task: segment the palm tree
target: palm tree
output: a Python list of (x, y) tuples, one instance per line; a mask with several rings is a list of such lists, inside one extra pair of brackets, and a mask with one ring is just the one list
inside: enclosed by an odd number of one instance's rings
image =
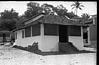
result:
[(75, 9), (75, 13), (77, 16), (77, 12), (79, 8), (81, 11), (83, 6), (84, 8), (84, 6), (80, 4), (83, 4), (78, 1), (75, 1), (77, 2), (73, 2), (75, 3), (71, 5), (73, 10), (74, 9)]

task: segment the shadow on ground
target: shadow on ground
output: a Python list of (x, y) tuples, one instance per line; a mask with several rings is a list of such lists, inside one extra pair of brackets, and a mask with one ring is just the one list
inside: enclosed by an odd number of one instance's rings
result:
[(36, 47), (37, 46), (33, 47), (26, 47), (16, 46), (16, 45), (12, 47), (15, 48), (23, 50), (37, 54), (45, 56), (48, 55), (62, 55), (71, 54), (75, 54), (88, 53), (97, 53), (93, 51), (89, 51), (83, 50), (79, 51), (79, 50), (67, 52), (66, 51), (62, 52), (61, 51), (57, 52), (43, 52)]

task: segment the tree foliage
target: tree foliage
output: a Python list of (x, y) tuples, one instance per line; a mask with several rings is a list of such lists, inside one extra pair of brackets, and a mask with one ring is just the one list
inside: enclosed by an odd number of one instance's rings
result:
[(19, 18), (18, 22), (16, 23), (16, 27), (19, 28), (24, 26), (23, 22), (27, 20), (28, 19), (24, 16), (26, 15), (20, 15)]
[(42, 5), (41, 6), (41, 7), (43, 10), (42, 9), (43, 13), (48, 14), (54, 14), (53, 7), (54, 9), (54, 6), (46, 3)]
[(0, 18), (0, 27), (4, 29), (10, 30), (10, 31), (16, 28), (16, 24), (18, 20), (18, 13), (14, 11), (16, 10), (11, 9), (10, 11), (8, 10), (4, 10), (4, 12), (1, 12), (0, 15), (1, 15)]
[[(16, 13), (15, 10), (11, 9), (12, 10), (4, 10), (4, 12), (1, 12), (0, 15), (0, 28), (11, 30), (16, 29), (14, 28), (19, 27), (23, 25), (22, 22), (36, 15), (43, 13), (46, 15), (53, 15), (62, 16), (66, 16), (70, 18), (74, 18), (79, 16), (75, 15), (75, 13), (71, 12), (67, 12), (69, 11), (65, 8), (67, 7), (65, 7), (61, 4), (62, 5), (57, 5), (56, 7), (50, 4), (45, 3), (45, 4), (40, 5), (39, 3), (34, 2), (31, 2), (27, 3), (27, 9), (24, 13), (23, 15), (19, 16), (18, 15), (17, 11)], [(73, 6), (73, 10), (75, 7), (76, 10), (79, 9), (81, 10), (83, 8), (80, 8), (85, 6), (81, 5), (81, 2), (80, 4), (77, 0), (76, 2), (73, 2), (75, 3), (70, 6)], [(82, 16), (82, 20), (88, 20), (86, 19), (90, 17), (86, 14), (83, 14)]]
[(91, 17), (86, 13), (85, 13), (81, 15), (83, 19), (87, 20)]
[(89, 15), (86, 13), (85, 13), (81, 15), (82, 19), (83, 22), (88, 21), (90, 19), (90, 15)]
[(70, 13), (66, 12), (69, 10), (65, 9), (67, 8), (62, 5), (63, 4), (56, 6), (56, 7), (50, 4), (44, 3), (46, 4), (42, 4), (40, 7), (39, 3), (32, 2), (28, 2), (30, 3), (27, 3), (27, 7), (28, 7), (26, 12), (25, 10), (25, 17), (28, 18), (29, 18), (38, 14), (43, 13), (48, 14), (55, 15), (55, 14), (59, 16), (67, 16), (71, 18), (75, 16), (76, 15), (72, 12), (68, 12)]
[(39, 3), (32, 2), (28, 3), (27, 2), (27, 7), (28, 7), (26, 12), (25, 10), (25, 17), (28, 18), (29, 18), (33, 16), (38, 14), (42, 9), (39, 5)]
[(54, 8), (54, 11), (60, 16), (65, 16), (66, 15), (68, 10), (62, 5), (58, 5), (58, 6)]

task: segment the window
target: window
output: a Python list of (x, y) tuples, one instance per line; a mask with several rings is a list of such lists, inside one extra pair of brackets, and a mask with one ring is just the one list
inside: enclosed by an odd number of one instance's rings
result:
[(31, 37), (31, 27), (26, 27), (25, 30), (25, 37)]
[(10, 37), (10, 33), (6, 33), (6, 37)]
[(35, 36), (40, 35), (40, 24), (36, 24), (32, 26), (32, 36)]
[(68, 35), (71, 36), (81, 36), (81, 27), (79, 26), (69, 26), (68, 29)]
[(58, 35), (58, 25), (52, 24), (44, 24), (44, 35)]
[(3, 37), (2, 33), (1, 35), (0, 33), (0, 37)]

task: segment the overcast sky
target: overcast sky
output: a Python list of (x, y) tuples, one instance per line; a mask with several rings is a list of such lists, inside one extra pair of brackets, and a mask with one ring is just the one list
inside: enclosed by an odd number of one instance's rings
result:
[[(10, 10), (12, 7), (17, 13), (18, 11), (19, 15), (23, 15), (21, 14), (25, 13), (23, 12), (27, 10), (27, 3), (31, 1), (0, 1), (0, 12), (3, 12), (6, 8), (6, 10)], [(93, 15), (97, 14), (97, 2), (95, 1), (81, 1), (82, 5), (86, 6), (81, 9), (83, 10), (78, 10), (78, 14), (79, 16), (83, 13), (88, 13), (89, 15)], [(34, 1), (40, 3), (41, 4), (45, 3), (52, 4), (54, 6), (60, 5), (61, 4), (66, 7), (69, 12), (72, 11), (73, 11), (71, 5), (72, 3), (73, 5), (73, 1)]]

